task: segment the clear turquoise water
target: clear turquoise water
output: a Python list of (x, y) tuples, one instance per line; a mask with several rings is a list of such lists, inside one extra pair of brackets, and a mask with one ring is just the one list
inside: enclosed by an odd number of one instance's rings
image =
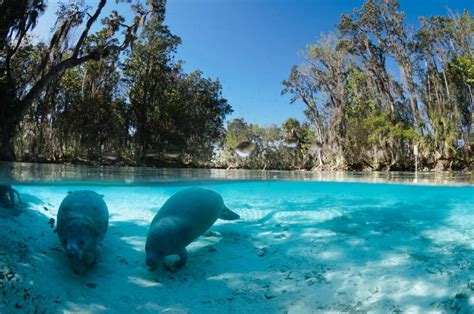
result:
[[(143, 267), (143, 246), (149, 223), (159, 207), (174, 193), (189, 186), (199, 186), (212, 189), (220, 193), (228, 207), (240, 214), (242, 219), (234, 223), (219, 222), (211, 229), (219, 234), (218, 238), (203, 238), (190, 249), (190, 262), (184, 271), (174, 274), (174, 279), (160, 279), (164, 286), (177, 288), (183, 293), (171, 296), (162, 290), (145, 290), (132, 301), (119, 293), (100, 297), (93, 292), (89, 297), (92, 301), (82, 303), (72, 296), (69, 306), (59, 304), (55, 310), (74, 309), (71, 304), (85, 309), (89, 303), (99, 302), (112, 311), (132, 310), (149, 298), (158, 298), (162, 308), (181, 308), (187, 311), (212, 312), (206, 300), (218, 310), (228, 312), (248, 311), (308, 313), (312, 311), (441, 312), (470, 311), (474, 309), (474, 186), (470, 185), (471, 176), (450, 176), (440, 179), (451, 185), (441, 185), (431, 177), (421, 177), (422, 184), (413, 184), (413, 174), (399, 175), (385, 183), (343, 182), (350, 181), (382, 182), (385, 177), (343, 176), (326, 176), (324, 180), (338, 180), (342, 182), (319, 181), (305, 174), (282, 174), (278, 173), (229, 175), (229, 180), (223, 171), (213, 177), (208, 174), (199, 176), (191, 171), (188, 176), (169, 172), (158, 179), (150, 169), (149, 175), (134, 175), (130, 181), (130, 172), (94, 177), (95, 172), (79, 175), (72, 170), (66, 180), (55, 172), (35, 181), (33, 176), (15, 176), (14, 186), (29, 205), (28, 210), (46, 218), (54, 218), (59, 204), (69, 190), (90, 189), (104, 195), (111, 214), (111, 226), (104, 245), (106, 251), (118, 250), (124, 253), (112, 253), (126, 256), (131, 265), (120, 265), (125, 277), (154, 281)], [(102, 269), (96, 270), (102, 285), (124, 286), (123, 276), (114, 276), (117, 268), (107, 269), (108, 262), (113, 265), (114, 260), (106, 257)], [(56, 245), (55, 234), (47, 238), (51, 246)], [(213, 254), (202, 248), (210, 245), (217, 249)], [(136, 289), (137, 284), (128, 280), (129, 289)], [(63, 290), (73, 289), (74, 283), (69, 283)], [(197, 299), (188, 297), (195, 294)]]

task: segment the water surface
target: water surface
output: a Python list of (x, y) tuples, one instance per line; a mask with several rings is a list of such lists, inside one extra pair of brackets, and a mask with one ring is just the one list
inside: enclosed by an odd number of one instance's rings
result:
[(65, 164), (0, 163), (0, 182), (23, 184), (85, 184), (134, 185), (193, 182), (197, 183), (207, 181), (261, 180), (325, 181), (353, 182), (388, 183), (404, 183), (450, 185), (474, 185), (474, 173), (470, 171), (422, 172), (342, 172), (285, 171), (271, 170), (214, 169), (172, 168), (164, 169), (144, 167), (94, 167)]

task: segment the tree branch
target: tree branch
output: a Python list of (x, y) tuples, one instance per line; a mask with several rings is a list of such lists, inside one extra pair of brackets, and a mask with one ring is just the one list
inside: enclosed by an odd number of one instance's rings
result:
[[(101, 0), (94, 14), (88, 20), (85, 28), (72, 53), (71, 57), (61, 61), (50, 68), (45, 75), (38, 80), (24, 97), (20, 100), (18, 109), (19, 117), (23, 117), (29, 107), (32, 103), (40, 94), (44, 88), (49, 82), (60, 74), (69, 69), (82, 64), (90, 60), (97, 60), (108, 55), (113, 52), (121, 52), (129, 47), (133, 40), (134, 32), (137, 22), (129, 28), (122, 44), (120, 45), (110, 45), (103, 47), (95, 47), (92, 51), (85, 55), (79, 57), (79, 53), (91, 27), (95, 21), (96, 21), (107, 1), (108, 0)], [(146, 15), (150, 12), (145, 12), (141, 17)]]
[(86, 26), (81, 35), (81, 36), (76, 44), (76, 45), (73, 52), (73, 58), (77, 58), (84, 42), (87, 36), (90, 29), (99, 16), (103, 8), (106, 4), (107, 0), (101, 0), (99, 3), (97, 8), (95, 12), (89, 19), (86, 24)]
[(11, 60), (18, 50), (23, 40), (27, 33), (27, 31), (25, 30), (21, 32), (21, 33), (18, 37), (18, 39), (16, 44), (14, 48), (10, 51), (8, 53), (5, 59), (5, 65), (7, 73), (7, 81), (14, 81), (14, 79), (11, 72)]
[(122, 51), (121, 47), (113, 45), (103, 48), (97, 49), (86, 55), (79, 58), (69, 57), (71, 58), (66, 59), (55, 65), (34, 85), (21, 101), (18, 109), (22, 117), (29, 106), (34, 100), (41, 92), (48, 83), (58, 75), (69, 69), (84, 63), (90, 60), (97, 60), (104, 56), (108, 55), (112, 51)]

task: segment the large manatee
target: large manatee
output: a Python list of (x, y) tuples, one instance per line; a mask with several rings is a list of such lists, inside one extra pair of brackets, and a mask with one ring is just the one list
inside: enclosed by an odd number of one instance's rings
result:
[(109, 214), (107, 206), (102, 196), (92, 191), (76, 191), (71, 193), (61, 202), (57, 217), (57, 233), (62, 244), (71, 263), (72, 268), (75, 273), (82, 274), (88, 271), (96, 262), (100, 253), (99, 245), (104, 238), (108, 227), (109, 218)]
[(151, 223), (146, 243), (146, 263), (152, 270), (162, 263), (165, 256), (176, 254), (180, 256), (180, 260), (176, 265), (178, 268), (184, 266), (187, 260), (187, 252), (185, 247), (211, 227), (218, 218), (225, 220), (231, 220), (240, 219), (239, 215), (233, 212), (226, 207), (222, 198), (219, 194), (211, 190), (200, 188), (190, 188), (178, 192), (168, 199), (155, 216)]

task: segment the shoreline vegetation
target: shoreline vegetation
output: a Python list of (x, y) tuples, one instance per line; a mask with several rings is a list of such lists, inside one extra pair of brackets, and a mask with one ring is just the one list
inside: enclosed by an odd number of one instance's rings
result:
[[(0, 35), (0, 160), (9, 161), (131, 166), (343, 171), (413, 171), (417, 165), (417, 171), (472, 170), (474, 165), (473, 100), (474, 74), (474, 19), (470, 13), (447, 11), (446, 16), (420, 17), (420, 27), (408, 25), (397, 0), (367, 0), (362, 7), (342, 16), (334, 32), (321, 35), (300, 54), (304, 63), (292, 67), (289, 76), (282, 84), (282, 93), (305, 105), (306, 122), (290, 118), (281, 125), (262, 126), (247, 123), (243, 118), (225, 121), (233, 109), (223, 95), (220, 81), (204, 77), (200, 70), (185, 73), (181, 61), (174, 58), (181, 41), (165, 24), (166, 0), (147, 1), (130, 6), (135, 15), (130, 21), (115, 12), (106, 12), (104, 0), (91, 8), (61, 4), (49, 42), (35, 42), (33, 33), (38, 17), (47, 9), (43, 1), (35, 0), (12, 4), (3, 1), (0, 8), (3, 13)], [(76, 42), (70, 42), (72, 32), (81, 34)], [(92, 34), (93, 25), (100, 29)]]
[(141, 185), (145, 186), (190, 184), (225, 183), (241, 181), (299, 181), (332, 182), (374, 183), (380, 183), (442, 185), (474, 185), (474, 171), (421, 171), (417, 172), (399, 171), (342, 171), (272, 170), (202, 168), (163, 168), (135, 166), (85, 165), (66, 163), (30, 163), (16, 162), (14, 163), (0, 163), (0, 182), (4, 185), (57, 185), (77, 184), (82, 185), (107, 185), (120, 186)]
[[(161, 169), (178, 169), (227, 170), (281, 171), (286, 172), (332, 172), (377, 173), (416, 173), (414, 168), (400, 168), (390, 170), (386, 168), (377, 169), (367, 168), (353, 168), (331, 164), (320, 166), (316, 165), (311, 168), (273, 168), (269, 167), (265, 168), (257, 168), (244, 165), (245, 161), (241, 161), (242, 165), (233, 166), (217, 164), (210, 162), (197, 165), (168, 160), (157, 162), (148, 163), (122, 159), (108, 160), (107, 159), (101, 160), (75, 159), (77, 160), (44, 160), (39, 159), (35, 160), (22, 160), (13, 163), (28, 164), (35, 164), (39, 166), (45, 165), (62, 166), (108, 167), (121, 168), (138, 168)], [(474, 171), (472, 166), (458, 167), (444, 167), (430, 168), (426, 167), (416, 170), (420, 173), (445, 173), (450, 172), (455, 173), (459, 172), (464, 173), (471, 173)]]

